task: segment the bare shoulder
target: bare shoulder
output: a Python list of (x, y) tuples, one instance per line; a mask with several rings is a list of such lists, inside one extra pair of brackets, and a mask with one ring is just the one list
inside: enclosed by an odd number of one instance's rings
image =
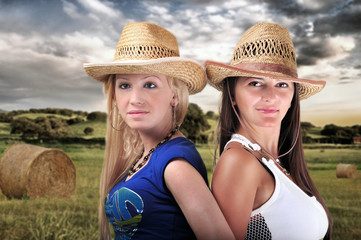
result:
[[(239, 143), (235, 142), (231, 142), (223, 152), (221, 155), (216, 167), (227, 167), (225, 166), (232, 167), (236, 167), (238, 172), (241, 170), (246, 171), (251, 170), (255, 168), (259, 168), (259, 163), (256, 157), (248, 151), (244, 149), (242, 145)], [(241, 169), (238, 168), (241, 167)]]
[[(226, 184), (232, 183), (234, 188), (239, 187), (245, 187), (244, 184), (247, 183), (247, 184), (251, 183), (255, 189), (259, 185), (262, 180), (261, 178), (262, 174), (260, 174), (263, 170), (263, 168), (256, 157), (252, 154), (243, 148), (242, 144), (235, 142), (231, 142), (227, 147), (222, 153), (218, 162), (215, 168), (212, 179), (212, 189), (216, 188), (220, 185), (223, 186)], [(246, 188), (251, 187), (249, 184)]]

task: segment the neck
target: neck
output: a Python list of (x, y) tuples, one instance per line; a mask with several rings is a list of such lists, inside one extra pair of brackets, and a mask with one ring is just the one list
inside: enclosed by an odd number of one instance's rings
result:
[(237, 132), (240, 134), (248, 138), (251, 142), (255, 142), (260, 145), (262, 149), (266, 150), (266, 152), (270, 153), (273, 157), (277, 158), (278, 156), (278, 144), (280, 132), (280, 126), (278, 126), (273, 127), (256, 127), (258, 128), (246, 127), (247, 128), (241, 127)]
[[(173, 129), (169, 126), (170, 127), (161, 128), (158, 130), (153, 130), (155, 129), (142, 131), (139, 130), (138, 132), (143, 143), (144, 148), (144, 152), (145, 154), (149, 152), (149, 150), (156, 146), (156, 145), (169, 135), (170, 133)], [(177, 133), (173, 135), (171, 139), (175, 137), (177, 134)]]

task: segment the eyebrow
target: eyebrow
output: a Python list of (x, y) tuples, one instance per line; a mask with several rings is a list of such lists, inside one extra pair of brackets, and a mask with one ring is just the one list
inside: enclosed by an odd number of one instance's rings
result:
[(243, 80), (246, 81), (251, 79), (260, 80), (264, 81), (265, 79), (264, 78), (254, 77), (243, 77)]
[(245, 77), (243, 81), (245, 81), (245, 82), (254, 80), (256, 81), (260, 81), (264, 83), (268, 82), (267, 81), (267, 79), (270, 80), (274, 80), (275, 82), (275, 84), (281, 83), (285, 83), (289, 84), (289, 82), (285, 80), (276, 79), (272, 78), (266, 78), (254, 77)]
[(160, 78), (158, 76), (154, 75), (147, 75), (149, 76), (144, 76), (146, 77), (142, 78), (144, 80), (148, 78), (154, 77), (160, 80)]

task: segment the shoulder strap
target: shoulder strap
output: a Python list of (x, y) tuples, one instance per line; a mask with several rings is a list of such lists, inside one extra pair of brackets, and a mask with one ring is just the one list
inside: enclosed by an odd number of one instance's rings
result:
[[(258, 161), (271, 175), (272, 177), (273, 175), (273, 174), (269, 168), (263, 163), (262, 158), (263, 157), (265, 156), (260, 152), (262, 151), (253, 151), (248, 148), (245, 146), (241, 144), (240, 144), (244, 150), (245, 150), (254, 156)], [(227, 151), (232, 148), (230, 147), (229, 147), (226, 149)]]

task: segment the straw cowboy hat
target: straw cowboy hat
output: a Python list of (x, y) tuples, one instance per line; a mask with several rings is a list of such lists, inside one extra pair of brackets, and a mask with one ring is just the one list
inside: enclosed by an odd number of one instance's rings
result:
[(109, 75), (118, 74), (162, 74), (183, 81), (188, 87), (189, 93), (193, 94), (201, 91), (206, 86), (206, 76), (204, 67), (200, 63), (195, 60), (187, 58), (179, 57), (178, 43), (174, 35), (165, 29), (155, 24), (144, 22), (133, 22), (125, 25), (115, 51), (113, 62), (103, 63), (84, 63), (83, 67), (88, 75), (97, 80), (104, 83), (108, 80)]
[(225, 78), (230, 77), (242, 76), (247, 77), (270, 78), (294, 82), (300, 84), (298, 89), (301, 101), (317, 93), (322, 90), (326, 83), (325, 81), (316, 81), (298, 78), (297, 69), (296, 56), (294, 46), (287, 28), (273, 23), (258, 23), (246, 31), (237, 44), (234, 50), (230, 65), (213, 61), (206, 61), (205, 64), (207, 74), (210, 84), (218, 90), (222, 90), (222, 82)]

